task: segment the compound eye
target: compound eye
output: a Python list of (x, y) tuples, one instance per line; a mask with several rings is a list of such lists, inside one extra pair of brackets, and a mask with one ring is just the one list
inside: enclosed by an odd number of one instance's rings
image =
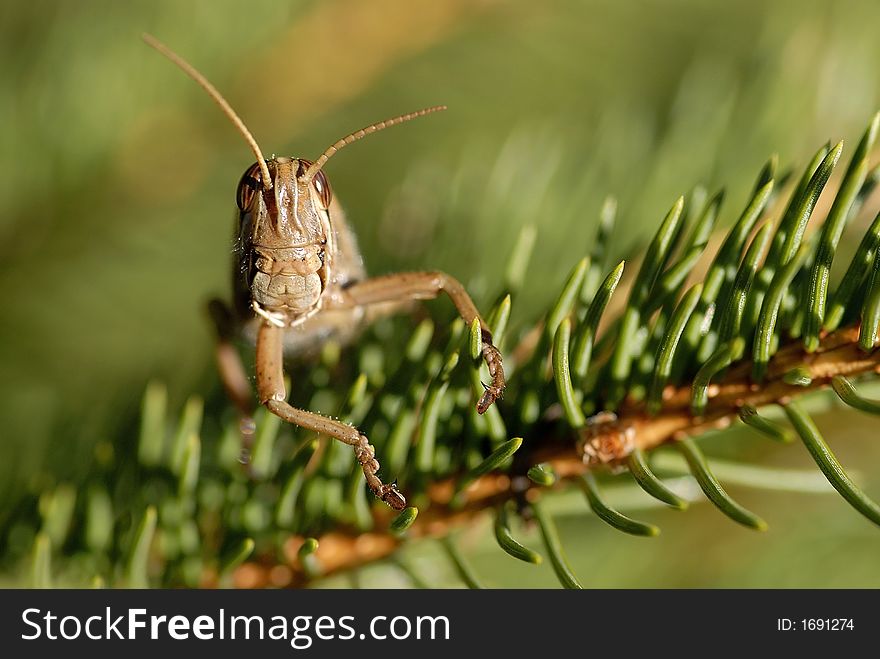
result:
[(255, 163), (246, 170), (239, 183), (236, 196), (237, 205), (240, 211), (244, 212), (250, 209), (256, 195), (261, 188), (261, 173), (259, 163)]
[(323, 171), (320, 170), (315, 174), (312, 182), (322, 204), (325, 209), (329, 207), (332, 197), (332, 192), (328, 181)]

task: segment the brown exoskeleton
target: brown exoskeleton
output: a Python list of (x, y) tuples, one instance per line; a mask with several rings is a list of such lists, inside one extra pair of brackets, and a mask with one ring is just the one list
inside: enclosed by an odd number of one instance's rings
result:
[(407, 502), (394, 483), (386, 484), (377, 476), (380, 466), (368, 438), (353, 426), (288, 404), (283, 377), (283, 357), (301, 352), (332, 337), (342, 343), (354, 337), (358, 328), (381, 313), (401, 307), (404, 301), (432, 299), (445, 291), (466, 323), (479, 319), (483, 343), (482, 354), (492, 379), (476, 405), (481, 415), (502, 394), (505, 384), (501, 355), (492, 342), (492, 335), (462, 284), (443, 272), (410, 272), (367, 278), (354, 236), (321, 168), (336, 151), (368, 134), (446, 108), (432, 107), (371, 125), (334, 143), (314, 162), (300, 158), (276, 157), (265, 159), (253, 136), (217, 90), (196, 69), (150, 35), (143, 35), (146, 42), (174, 62), (206, 90), (244, 137), (257, 159), (244, 173), (237, 190), (239, 218), (235, 249), (233, 309), (216, 300), (210, 306), (218, 331), (217, 361), (225, 389), (240, 412), (245, 445), (253, 433), (252, 415), (255, 407), (251, 387), (233, 340), (241, 334), (256, 341), (256, 385), (259, 402), (284, 420), (352, 445), (371, 491), (394, 510), (402, 510)]

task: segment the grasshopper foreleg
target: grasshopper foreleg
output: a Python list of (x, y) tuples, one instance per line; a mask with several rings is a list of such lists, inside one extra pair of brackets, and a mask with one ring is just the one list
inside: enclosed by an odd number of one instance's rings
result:
[(312, 431), (335, 438), (353, 447), (357, 461), (361, 466), (370, 490), (379, 498), (395, 510), (402, 510), (407, 503), (395, 484), (384, 484), (377, 474), (381, 466), (375, 458), (375, 450), (365, 435), (352, 426), (325, 416), (294, 407), (285, 401), (287, 397), (283, 379), (283, 344), (284, 330), (268, 323), (262, 323), (258, 331), (256, 345), (256, 377), (259, 400), (274, 414), (287, 421)]
[(491, 384), (485, 385), (485, 390), (477, 404), (477, 410), (481, 415), (504, 393), (505, 379), (500, 351), (494, 346), (491, 332), (467, 292), (458, 280), (441, 271), (397, 273), (376, 277), (353, 284), (345, 289), (344, 305), (359, 306), (366, 306), (379, 303), (411, 299), (416, 300), (434, 299), (442, 293), (446, 293), (452, 301), (462, 319), (469, 324), (477, 317), (481, 325), (482, 354), (491, 378)]

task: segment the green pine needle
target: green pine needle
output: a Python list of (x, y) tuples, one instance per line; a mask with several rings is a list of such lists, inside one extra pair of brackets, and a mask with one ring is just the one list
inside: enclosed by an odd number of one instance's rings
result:
[(648, 465), (642, 450), (636, 447), (627, 459), (627, 466), (634, 478), (644, 491), (660, 501), (678, 510), (685, 510), (688, 506), (688, 502), (677, 495), (664, 484), (653, 472)]
[(792, 401), (785, 405), (785, 410), (792, 424), (820, 469), (831, 484), (851, 506), (876, 525), (880, 525), (880, 506), (868, 497), (854, 484), (828, 446), (815, 424), (809, 416), (797, 402)]
[(852, 407), (861, 411), (873, 414), (880, 414), (880, 401), (869, 399), (864, 397), (859, 394), (852, 383), (843, 376), (835, 376), (832, 380), (832, 386), (834, 390), (843, 402)]
[(511, 556), (525, 562), (533, 564), (541, 564), (544, 558), (538, 553), (526, 547), (517, 541), (512, 535), (509, 527), (508, 517), (505, 506), (501, 505), (497, 509), (494, 526), (495, 537), (500, 548)]
[(660, 531), (658, 527), (631, 518), (611, 508), (603, 502), (598, 484), (593, 474), (588, 472), (582, 476), (580, 483), (593, 513), (600, 519), (616, 529), (630, 535), (652, 537), (659, 535)]
[(731, 519), (745, 526), (762, 532), (768, 528), (766, 522), (743, 507), (732, 499), (726, 492), (712, 473), (704, 456), (693, 440), (689, 439), (684, 439), (677, 444), (688, 463), (692, 474), (709, 500), (722, 512)]
[(550, 516), (543, 510), (543, 506), (539, 503), (534, 503), (532, 507), (544, 540), (546, 549), (555, 573), (562, 586), (567, 589), (584, 589), (573, 572), (564, 553), (555, 524)]
[(791, 430), (765, 417), (759, 413), (757, 409), (749, 405), (743, 405), (739, 411), (739, 418), (747, 425), (773, 440), (783, 443), (790, 443), (794, 441), (795, 435)]
[(471, 566), (463, 556), (450, 536), (444, 536), (441, 540), (441, 544), (459, 576), (468, 588), (473, 589), (484, 589)]

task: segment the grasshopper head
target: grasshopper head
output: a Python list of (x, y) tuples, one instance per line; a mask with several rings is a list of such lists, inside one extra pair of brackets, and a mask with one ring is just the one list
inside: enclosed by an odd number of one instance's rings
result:
[[(306, 175), (313, 162), (299, 158), (276, 157), (264, 162), (251, 165), (240, 179), (236, 196), (240, 220), (240, 243), (243, 248), (243, 267), (255, 311), (280, 326), (286, 326), (318, 308), (321, 297), (330, 279), (331, 264), (335, 249), (330, 215), (331, 191), (325, 174), (320, 171), (310, 176)], [(264, 183), (264, 166), (270, 177), (268, 185)]]

